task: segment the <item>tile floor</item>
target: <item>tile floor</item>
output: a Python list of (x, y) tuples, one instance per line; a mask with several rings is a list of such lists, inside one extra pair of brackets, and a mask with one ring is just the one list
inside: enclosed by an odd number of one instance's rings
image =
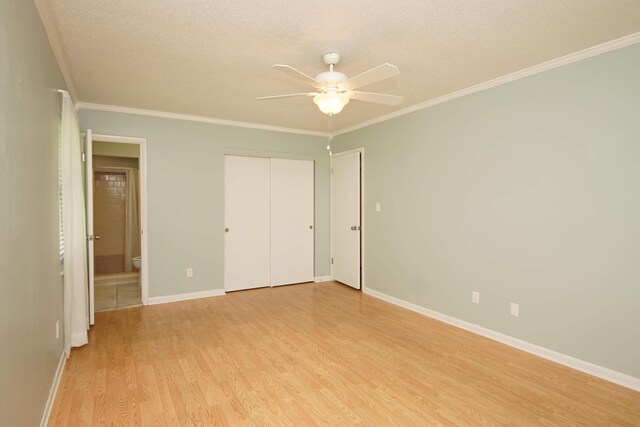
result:
[(117, 273), (98, 275), (95, 276), (95, 285), (94, 294), (96, 311), (102, 311), (134, 306), (141, 305), (141, 290), (138, 272), (128, 272), (124, 273)]

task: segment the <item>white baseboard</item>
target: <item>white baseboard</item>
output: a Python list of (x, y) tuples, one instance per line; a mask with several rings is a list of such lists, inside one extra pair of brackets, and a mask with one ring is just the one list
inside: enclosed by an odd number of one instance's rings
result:
[(318, 283), (321, 282), (331, 281), (332, 280), (331, 276), (316, 276), (318, 277), (314, 277), (314, 282)]
[(50, 390), (43, 414), (41, 418), (40, 427), (46, 427), (48, 423), (49, 419), (55, 400), (57, 392), (64, 369), (67, 360), (65, 352), (63, 351), (60, 358), (54, 377)]
[(211, 290), (180, 294), (164, 296), (152, 297), (148, 298), (148, 305), (154, 305), (175, 302), (197, 299), (204, 298), (226, 295), (224, 289), (215, 289)]
[(640, 378), (636, 378), (629, 375), (600, 366), (518, 339), (484, 327), (446, 315), (441, 313), (385, 294), (368, 288), (363, 288), (364, 293), (393, 304), (457, 327), (507, 345), (537, 356), (602, 379), (636, 391), (640, 391)]

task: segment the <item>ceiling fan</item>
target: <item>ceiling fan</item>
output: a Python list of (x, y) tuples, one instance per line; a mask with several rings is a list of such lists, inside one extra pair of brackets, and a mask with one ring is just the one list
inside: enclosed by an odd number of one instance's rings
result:
[(323, 55), (323, 62), (329, 66), (329, 71), (322, 72), (313, 78), (288, 65), (274, 65), (273, 68), (297, 79), (315, 88), (315, 92), (300, 93), (260, 97), (256, 100), (263, 100), (299, 96), (313, 96), (313, 101), (323, 113), (331, 115), (339, 113), (350, 99), (367, 102), (371, 102), (389, 105), (397, 105), (405, 99), (401, 96), (358, 91), (353, 90), (399, 75), (399, 71), (397, 67), (388, 63), (383, 64), (350, 78), (344, 74), (333, 70), (340, 60), (340, 53), (330, 52)]

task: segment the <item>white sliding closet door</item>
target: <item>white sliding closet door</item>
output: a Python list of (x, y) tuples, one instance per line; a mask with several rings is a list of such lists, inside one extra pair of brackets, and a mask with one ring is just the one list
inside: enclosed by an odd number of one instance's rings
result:
[(230, 291), (270, 286), (270, 159), (226, 155), (225, 161), (225, 290)]
[(271, 159), (271, 282), (273, 286), (313, 281), (314, 269), (314, 166), (313, 161), (282, 159)]

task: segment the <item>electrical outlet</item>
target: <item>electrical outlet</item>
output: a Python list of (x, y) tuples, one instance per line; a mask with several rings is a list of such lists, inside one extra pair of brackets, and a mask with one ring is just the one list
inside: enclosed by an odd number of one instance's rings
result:
[(480, 302), (480, 296), (479, 292), (475, 291), (472, 291), (472, 303), (477, 304), (481, 303)]
[(519, 304), (513, 303), (511, 303), (510, 308), (510, 314), (515, 317), (519, 317)]
[(381, 207), (380, 202), (377, 202), (376, 205), (376, 212), (380, 212), (381, 211)]
[(59, 321), (57, 321), (56, 324), (56, 339), (59, 339)]
[(192, 278), (193, 276), (193, 268), (187, 268), (186, 271), (186, 277), (188, 278)]

